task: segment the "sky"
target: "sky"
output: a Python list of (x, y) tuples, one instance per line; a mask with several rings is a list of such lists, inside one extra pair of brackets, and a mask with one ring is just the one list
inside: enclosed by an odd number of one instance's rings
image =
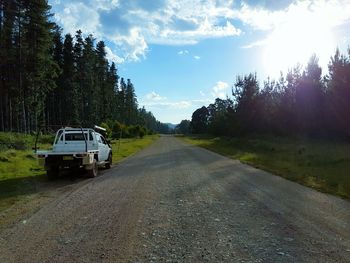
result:
[(117, 63), (119, 75), (133, 82), (140, 107), (144, 106), (161, 122), (179, 123), (182, 119), (191, 119), (191, 115), (196, 109), (214, 102), (215, 98), (225, 98), (230, 95), (237, 76), (256, 72), (261, 85), (268, 76), (274, 79), (279, 77), (281, 71), (285, 72), (298, 63), (305, 65), (312, 54), (316, 54), (323, 69), (323, 74), (327, 74), (327, 65), (337, 47), (345, 54), (350, 43), (350, 0), (182, 0), (49, 0), (55, 21), (63, 28), (63, 32), (74, 34), (80, 28), (86, 35), (93, 34), (97, 41), (105, 40), (108, 59)]

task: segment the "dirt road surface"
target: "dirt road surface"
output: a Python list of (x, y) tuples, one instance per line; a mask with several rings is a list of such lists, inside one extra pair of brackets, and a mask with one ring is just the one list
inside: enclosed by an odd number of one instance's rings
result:
[(321, 193), (203, 149), (188, 145), (176, 138), (163, 136), (151, 146), (96, 178), (83, 180), (75, 185), (18, 222), (4, 227), (0, 231), (0, 263), (12, 262), (350, 262), (350, 202)]

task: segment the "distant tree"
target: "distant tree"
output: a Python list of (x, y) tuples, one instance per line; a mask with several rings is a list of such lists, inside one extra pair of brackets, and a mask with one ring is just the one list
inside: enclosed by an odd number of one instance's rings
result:
[(337, 49), (328, 66), (329, 73), (329, 77), (327, 93), (328, 124), (332, 132), (344, 136), (350, 136), (350, 69), (350, 47), (348, 50), (348, 55), (341, 55), (338, 48)]
[(235, 104), (236, 117), (239, 124), (237, 128), (240, 132), (245, 133), (254, 132), (258, 128), (259, 114), (258, 116), (259, 110), (258, 98), (259, 92), (259, 87), (256, 74), (250, 74), (243, 77), (238, 75), (235, 85), (235, 89), (233, 92), (233, 100)]
[(196, 134), (201, 133), (206, 133), (208, 130), (209, 113), (208, 109), (204, 106), (195, 111), (192, 115), (191, 126), (192, 132)]
[(191, 131), (191, 121), (187, 120), (183, 120), (180, 122), (181, 123), (177, 125), (175, 129), (176, 131), (176, 133), (183, 134), (189, 134)]
[(298, 120), (299, 130), (308, 135), (312, 135), (321, 134), (323, 126), (322, 122), (324, 119), (324, 104), (323, 100), (324, 96), (324, 90), (323, 85), (321, 80), (322, 70), (318, 63), (318, 58), (314, 54), (310, 59), (304, 71), (301, 79), (301, 83), (296, 88), (296, 102), (298, 117), (297, 115)]
[(215, 135), (229, 135), (233, 133), (234, 132), (232, 128), (233, 124), (234, 125), (232, 116), (233, 110), (233, 104), (232, 100), (228, 99), (224, 100), (219, 98), (217, 98), (213, 104), (211, 104), (207, 107), (209, 115), (208, 122), (208, 128), (209, 132)]

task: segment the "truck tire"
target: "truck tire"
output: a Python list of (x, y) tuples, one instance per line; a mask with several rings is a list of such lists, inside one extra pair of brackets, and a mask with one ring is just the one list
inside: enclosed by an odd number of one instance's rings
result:
[(47, 176), (49, 180), (53, 180), (57, 178), (59, 175), (59, 168), (57, 167), (49, 167), (51, 168), (47, 170)]
[(87, 170), (87, 174), (89, 178), (93, 178), (97, 176), (98, 172), (98, 168), (97, 163), (95, 158), (92, 165), (92, 169), (91, 170)]
[(110, 169), (112, 164), (112, 154), (110, 153), (107, 161), (105, 165), (106, 170), (107, 169)]

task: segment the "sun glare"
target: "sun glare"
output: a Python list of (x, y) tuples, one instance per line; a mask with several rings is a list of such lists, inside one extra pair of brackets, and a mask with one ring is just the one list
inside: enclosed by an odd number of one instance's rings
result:
[(280, 72), (281, 71), (285, 72), (299, 63), (304, 66), (312, 54), (316, 54), (322, 67), (326, 65), (335, 48), (334, 37), (332, 33), (331, 23), (328, 23), (328, 17), (324, 15), (326, 12), (321, 12), (317, 14), (312, 13), (308, 10), (304, 11), (306, 12), (295, 14), (292, 18), (281, 24), (276, 26), (276, 28), (267, 41), (263, 55), (264, 66), (267, 74), (273, 77), (278, 77)]

